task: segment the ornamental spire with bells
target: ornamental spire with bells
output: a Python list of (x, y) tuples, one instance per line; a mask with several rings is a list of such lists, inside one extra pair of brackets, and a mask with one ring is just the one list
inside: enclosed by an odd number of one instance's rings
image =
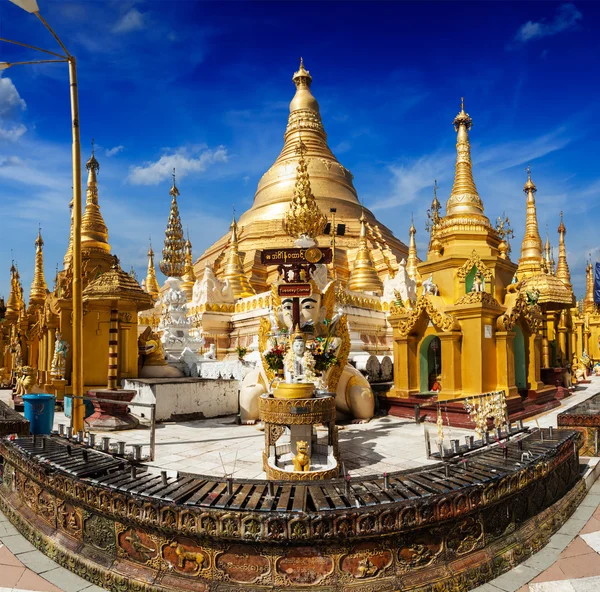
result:
[(43, 247), (44, 243), (41, 234), (41, 228), (39, 228), (37, 237), (35, 243), (36, 248), (34, 276), (30, 290), (29, 301), (29, 307), (37, 305), (43, 305), (47, 294), (48, 290), (44, 275), (43, 252)]
[(352, 271), (348, 281), (348, 288), (353, 291), (371, 292), (376, 294), (381, 295), (383, 291), (383, 284), (376, 271), (370, 252), (367, 239), (366, 220), (363, 210), (360, 220), (361, 227), (359, 241), (359, 247)]
[(223, 279), (228, 281), (232, 289), (233, 295), (235, 299), (251, 296), (256, 293), (245, 274), (243, 268), (238, 248), (238, 229), (235, 217), (235, 209), (234, 209), (232, 221), (230, 226), (231, 234), (229, 244), (225, 253)]
[(327, 222), (327, 218), (321, 211), (312, 192), (309, 174), (305, 158), (306, 147), (300, 138), (296, 148), (296, 153), (299, 157), (298, 165), (296, 171), (296, 181), (292, 200), (283, 220), (284, 231), (295, 240), (306, 236), (314, 241), (322, 232)]
[(150, 294), (155, 301), (158, 299), (159, 295), (160, 289), (156, 276), (155, 268), (154, 263), (154, 252), (152, 248), (152, 244), (150, 239), (150, 243), (148, 253), (148, 261), (147, 274), (144, 282), (145, 286), (146, 292)]
[(191, 301), (193, 294), (193, 289), (196, 278), (193, 265), (192, 245), (189, 236), (189, 230), (187, 230), (187, 238), (184, 245), (184, 272), (182, 278), (182, 287), (189, 301)]
[(409, 230), (410, 235), (409, 244), (408, 256), (406, 264), (406, 270), (409, 277), (413, 280), (417, 280), (419, 275), (417, 268), (418, 262), (418, 258), (415, 235), (416, 235), (416, 229), (414, 225), (414, 220), (415, 219), (411, 218), (411, 226)]
[(556, 277), (562, 281), (568, 289), (572, 290), (570, 273), (567, 261), (565, 241), (566, 229), (563, 220), (563, 213), (561, 210), (560, 215), (560, 223), (558, 228), (559, 238), (558, 260), (556, 270)]
[(529, 166), (527, 168), (527, 179), (523, 190), (526, 195), (526, 213), (525, 232), (521, 248), (521, 256), (518, 263), (517, 275), (521, 279), (542, 273), (543, 252), (542, 243), (539, 232), (535, 200), (535, 195), (537, 188), (531, 178), (531, 170)]
[(168, 277), (181, 278), (184, 272), (185, 258), (183, 234), (182, 225), (178, 209), (177, 198), (180, 194), (176, 184), (175, 168), (172, 170), (173, 184), (169, 193), (172, 198), (169, 216), (167, 226), (165, 232), (165, 239), (162, 254), (163, 257), (159, 266), (162, 273)]
[(108, 230), (100, 211), (98, 200), (98, 194), (97, 175), (100, 167), (95, 155), (94, 140), (92, 140), (92, 153), (90, 158), (86, 164), (88, 175), (85, 210), (82, 218), (81, 227), (81, 244), (82, 250), (90, 249), (99, 250), (106, 252), (110, 252), (110, 246), (108, 242)]
[(473, 177), (469, 138), (468, 132), (472, 126), (472, 119), (464, 109), (464, 98), (461, 98), (461, 109), (453, 122), (454, 128), (457, 133), (457, 154), (454, 181), (450, 197), (446, 204), (446, 216), (475, 214), (480, 216), (484, 214), (483, 205), (478, 193)]

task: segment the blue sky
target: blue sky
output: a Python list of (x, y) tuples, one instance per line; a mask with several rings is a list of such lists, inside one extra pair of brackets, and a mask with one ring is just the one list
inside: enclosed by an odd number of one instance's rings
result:
[[(196, 256), (227, 231), (233, 203), (239, 213), (251, 206), (257, 182), (279, 153), (294, 87), (290, 79), (302, 55), (311, 74), (332, 150), (353, 173), (360, 198), (406, 243), (411, 216), (414, 212), (420, 257), (426, 255), (425, 211), (430, 205), (433, 180), (437, 178), (442, 205), (450, 193), (454, 169), (455, 134), (451, 125), (462, 95), (474, 123), (471, 138), (476, 183), (491, 221), (506, 211), (514, 227), (513, 259), (517, 259), (524, 228), (526, 164), (530, 164), (537, 187), (538, 216), (543, 240), (547, 224), (554, 246), (560, 211), (565, 210), (569, 262), (577, 296), (583, 293), (585, 260), (591, 250), (595, 260), (600, 252), (597, 209), (600, 205), (600, 117), (600, 78), (598, 69), (600, 5), (594, 2), (557, 3), (553, 2), (236, 2), (93, 0), (38, 0), (42, 12), (78, 60), (83, 156), (87, 160), (93, 137), (100, 166), (100, 203), (114, 249), (126, 270), (134, 265), (140, 278), (144, 275), (149, 234), (159, 252), (169, 209), (170, 169), (177, 166), (182, 220), (188, 227)], [(71, 190), (68, 79), (66, 65), (50, 64), (6, 69), (0, 79), (0, 294), (8, 295), (11, 247), (28, 294), (33, 268), (35, 238), (39, 221), (45, 241), (46, 278), (50, 284), (67, 246)], [(54, 50), (54, 41), (38, 21), (6, 0), (0, 0), (0, 35)], [(39, 58), (37, 54), (0, 43), (0, 62)]]

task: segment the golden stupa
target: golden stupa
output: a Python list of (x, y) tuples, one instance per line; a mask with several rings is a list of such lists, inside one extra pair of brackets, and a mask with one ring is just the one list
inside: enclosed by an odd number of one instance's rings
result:
[[(298, 169), (302, 159), (306, 161), (306, 173), (310, 176), (311, 189), (322, 213), (331, 220), (331, 208), (335, 209), (335, 226), (344, 225), (344, 234), (335, 237), (336, 252), (334, 264), (336, 277), (347, 282), (352, 269), (360, 241), (362, 208), (353, 184), (353, 175), (336, 158), (327, 144), (327, 136), (322, 122), (318, 103), (311, 91), (312, 77), (302, 62), (292, 78), (297, 91), (290, 104), (290, 113), (281, 152), (273, 164), (259, 181), (252, 207), (238, 219), (239, 234), (238, 249), (244, 272), (257, 293), (267, 290), (276, 275), (276, 270), (269, 270), (260, 263), (260, 250), (293, 245), (293, 240), (285, 231), (283, 222), (296, 188)], [(378, 222), (368, 209), (364, 209), (365, 222), (373, 247), (371, 254), (379, 280), (395, 273), (400, 260), (408, 255), (407, 247), (386, 227)], [(207, 249), (195, 264), (196, 277), (201, 277), (207, 263), (212, 263), (218, 277), (223, 278), (225, 266), (225, 253), (230, 237), (228, 233)], [(331, 236), (316, 236), (320, 246), (329, 246)]]

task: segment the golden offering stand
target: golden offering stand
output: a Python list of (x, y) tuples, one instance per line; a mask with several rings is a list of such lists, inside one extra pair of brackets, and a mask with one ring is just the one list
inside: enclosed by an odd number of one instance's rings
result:
[[(334, 396), (328, 393), (316, 393), (314, 385), (309, 383), (282, 383), (276, 387), (275, 392), (262, 395), (259, 400), (259, 414), (265, 428), (265, 450), (263, 454), (263, 467), (269, 480), (323, 480), (337, 477), (339, 473), (338, 431), (335, 422), (336, 412)], [(326, 436), (318, 433), (316, 425), (323, 425), (327, 430)], [(309, 395), (300, 399), (300, 393), (309, 391)]]

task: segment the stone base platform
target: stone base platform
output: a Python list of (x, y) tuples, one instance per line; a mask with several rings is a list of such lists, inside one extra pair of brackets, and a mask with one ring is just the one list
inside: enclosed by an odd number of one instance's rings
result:
[[(0, 442), (0, 454), (4, 459), (4, 478), (0, 488), (0, 508), (23, 535), (55, 561), (98, 585), (112, 590), (146, 592), (187, 591), (252, 592), (287, 589), (326, 592), (469, 590), (510, 569), (543, 547), (577, 507), (587, 490), (579, 472), (577, 432), (547, 429), (507, 443), (506, 449), (493, 446), (452, 463), (390, 474), (386, 480), (379, 477), (297, 484), (248, 480), (223, 480), (201, 475), (171, 476), (138, 464), (134, 471), (122, 460), (89, 448), (54, 437), (23, 438)], [(523, 452), (534, 453), (527, 460), (520, 457)]]
[(215, 379), (207, 379), (188, 377), (181, 378), (151, 379), (123, 379), (123, 388), (133, 390), (137, 392), (130, 405), (132, 413), (140, 417), (149, 418), (149, 411), (147, 407), (136, 407), (136, 402), (145, 403), (156, 403), (156, 421), (184, 421), (222, 416), (238, 413), (238, 394), (239, 384), (237, 380)]

